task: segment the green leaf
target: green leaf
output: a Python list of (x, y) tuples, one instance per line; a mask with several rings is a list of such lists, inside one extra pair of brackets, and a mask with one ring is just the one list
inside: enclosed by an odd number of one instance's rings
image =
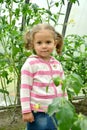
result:
[(68, 0), (72, 3), (73, 3), (77, 2), (79, 5), (79, 1), (77, 0)]
[(4, 0), (0, 0), (0, 3), (3, 3)]
[(50, 105), (49, 104), (48, 110), (48, 114), (51, 115), (55, 113), (56, 113), (56, 117), (58, 120), (58, 125), (60, 130), (70, 130), (71, 127), (74, 119), (75, 108), (74, 107), (70, 102), (63, 98), (56, 98), (52, 101), (54, 102)]
[(72, 76), (72, 78), (77, 81), (78, 81), (79, 85), (82, 86), (83, 86), (83, 82), (81, 78), (78, 74), (74, 73), (70, 75)]
[(19, 51), (21, 49), (15, 46), (13, 46), (12, 49), (12, 57), (14, 58), (17, 54)]
[(8, 72), (4, 70), (1, 75), (2, 77), (7, 79), (8, 75)]
[(0, 90), (1, 93), (7, 93), (5, 94), (9, 95), (9, 92), (7, 90), (1, 89)]
[(50, 10), (46, 10), (46, 11), (51, 17), (52, 14)]
[(83, 86), (83, 82), (80, 76), (74, 73), (72, 75), (71, 73), (71, 78), (72, 82), (71, 83), (72, 87), (74, 90), (76, 94), (78, 94)]
[(76, 111), (75, 110), (74, 106), (69, 102), (71, 101), (69, 101), (63, 97), (59, 98), (59, 97), (55, 98), (54, 97), (52, 104), (49, 105), (48, 109), (48, 113), (51, 115), (56, 112), (60, 112), (59, 111), (62, 106), (63, 108), (65, 104), (68, 104), (71, 110), (72, 108), (72, 111)]
[(55, 4), (57, 8), (59, 5), (59, 3), (57, 2)]
[[(71, 127), (74, 119), (74, 112), (71, 107), (68, 103), (65, 103), (60, 109), (58, 113), (57, 112), (57, 117), (59, 124), (59, 126), (60, 130), (70, 130)], [(68, 123), (67, 124), (67, 122), (68, 122)]]
[(78, 94), (83, 86), (83, 82), (80, 76), (75, 73), (71, 73), (73, 74), (68, 75), (64, 81), (63, 83), (63, 87), (62, 87), (64, 91), (65, 88), (69, 89), (69, 88), (73, 89), (76, 95), (78, 95)]
[(53, 115), (54, 113), (58, 111), (58, 109), (60, 102), (60, 98), (55, 98), (52, 103), (52, 104), (49, 105), (48, 109), (48, 113), (49, 115)]
[(80, 115), (79, 113), (78, 118), (74, 123), (72, 129), (73, 130), (87, 130), (87, 117), (81, 114)]

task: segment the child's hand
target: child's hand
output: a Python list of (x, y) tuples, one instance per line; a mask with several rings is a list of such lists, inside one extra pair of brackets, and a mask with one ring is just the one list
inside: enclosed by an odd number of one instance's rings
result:
[(32, 112), (28, 113), (24, 113), (23, 115), (23, 119), (24, 121), (32, 123), (34, 121), (34, 117)]

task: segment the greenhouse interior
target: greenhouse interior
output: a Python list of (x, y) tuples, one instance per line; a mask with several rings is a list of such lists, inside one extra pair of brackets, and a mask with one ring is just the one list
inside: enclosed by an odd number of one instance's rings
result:
[[(87, 27), (86, 22), (87, 16), (87, 11), (86, 0), (0, 0), (0, 63), (0, 130), (82, 130), (87, 130)], [(34, 114), (38, 113), (44, 113), (50, 117), (54, 127), (53, 129), (44, 118), (37, 119), (42, 128), (35, 125), (36, 121), (34, 115)], [(33, 121), (31, 122), (29, 117), (25, 115), (32, 114)], [(47, 129), (45, 127), (45, 122), (47, 125)], [(55, 119), (54, 121), (53, 115), (55, 115)], [(31, 124), (32, 128), (29, 127)]]

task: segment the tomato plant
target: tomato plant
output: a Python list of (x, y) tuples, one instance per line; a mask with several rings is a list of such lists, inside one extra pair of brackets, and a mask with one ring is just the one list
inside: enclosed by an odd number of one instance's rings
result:
[[(57, 129), (60, 130), (86, 130), (87, 128), (87, 117), (84, 115), (80, 113), (78, 115), (77, 113), (74, 106), (71, 102), (63, 97), (58, 98), (60, 97), (56, 98), (55, 98), (51, 104), (49, 105), (48, 109), (48, 113), (50, 116), (54, 114), (55, 112), (56, 116), (56, 117), (58, 121), (58, 125), (55, 123)], [(72, 73), (63, 80), (62, 81), (62, 89), (64, 93), (66, 89), (67, 91), (69, 88), (73, 89), (74, 93), (77, 95), (78, 95), (81, 89), (84, 85), (82, 80), (80, 76), (74, 73)], [(57, 83), (61, 83), (61, 79), (58, 77), (56, 78), (54, 79), (56, 80), (53, 80), (56, 86), (58, 87), (59, 84)]]

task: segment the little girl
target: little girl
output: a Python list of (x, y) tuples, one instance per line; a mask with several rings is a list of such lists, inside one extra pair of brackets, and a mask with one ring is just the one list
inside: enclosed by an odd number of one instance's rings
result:
[[(51, 25), (47, 24), (39, 24), (33, 27), (33, 28), (26, 33), (25, 37), (26, 43), (25, 47), (28, 49), (33, 51), (33, 55), (32, 55), (29, 57), (28, 58), (23, 65), (21, 71), (21, 84), (20, 97), (22, 110), (23, 120), (27, 122), (27, 130), (57, 130), (57, 129), (54, 124), (52, 119), (47, 113), (48, 108), (49, 104), (51, 104), (54, 98), (63, 96), (63, 93), (60, 84), (57, 88), (55, 85), (52, 79), (55, 77), (60, 76), (62, 80), (64, 77), (64, 73), (61, 65), (59, 61), (58, 61), (53, 57), (51, 55), (55, 48), (58, 54), (60, 54), (62, 49), (63, 41), (62, 36), (58, 33), (55, 30)], [(46, 91), (47, 85), (48, 87), (48, 91)], [(55, 117), (54, 118), (56, 121)]]

